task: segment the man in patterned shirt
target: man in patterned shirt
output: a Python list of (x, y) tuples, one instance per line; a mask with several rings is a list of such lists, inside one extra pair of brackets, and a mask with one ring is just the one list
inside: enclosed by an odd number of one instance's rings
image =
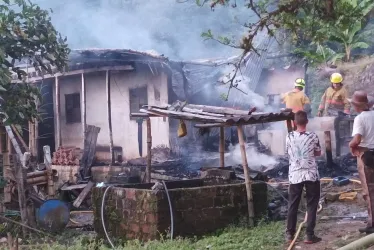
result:
[(321, 155), (321, 149), (318, 137), (314, 132), (306, 131), (306, 126), (308, 122), (307, 113), (303, 111), (298, 111), (295, 115), (295, 122), (297, 126), (297, 130), (289, 133), (286, 139), (286, 147), (289, 160), (289, 201), (287, 221), (287, 240), (292, 242), (296, 229), (298, 208), (303, 190), (304, 186), (306, 190), (307, 208), (307, 226), (305, 243), (310, 244), (321, 241), (321, 238), (315, 236), (314, 231), (316, 223), (316, 217), (320, 196), (320, 185), (318, 167), (314, 157)]

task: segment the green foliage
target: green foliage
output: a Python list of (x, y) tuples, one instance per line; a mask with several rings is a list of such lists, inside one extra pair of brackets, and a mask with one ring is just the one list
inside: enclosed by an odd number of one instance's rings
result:
[[(185, 250), (208, 249), (222, 250), (251, 249), (261, 249), (268, 250), (279, 249), (283, 246), (284, 236), (284, 230), (283, 223), (277, 222), (273, 222), (268, 224), (264, 223), (260, 223), (257, 227), (251, 229), (244, 226), (240, 226), (230, 227), (210, 236), (206, 236), (200, 239), (194, 238), (189, 239), (177, 238), (173, 240), (166, 239), (162, 239), (159, 241), (151, 241), (143, 244), (138, 241), (131, 241), (126, 243), (122, 246), (119, 246), (115, 249), (122, 250), (139, 250), (143, 249), (154, 250), (173, 250), (178, 249)], [(56, 250), (62, 249), (66, 250), (93, 249), (111, 249), (103, 245), (102, 241), (96, 241), (91, 238), (85, 237), (66, 245), (62, 245), (55, 243), (48, 245), (35, 247), (35, 249), (43, 250), (47, 250), (51, 249)]]
[[(7, 122), (19, 124), (26, 120), (31, 120), (38, 117), (36, 103), (40, 97), (38, 90), (34, 87), (25, 83), (27, 80), (27, 75), (25, 71), (16, 66), (22, 60), (41, 74), (52, 73), (51, 66), (54, 66), (61, 70), (66, 66), (69, 50), (65, 39), (56, 31), (51, 22), (48, 11), (43, 10), (38, 6), (26, 0), (4, 0), (0, 5), (0, 93), (1, 107), (0, 112), (2, 119), (8, 118)], [(11, 84), (12, 74), (16, 74), (18, 79), (24, 84)]]
[[(253, 47), (254, 39), (259, 31), (266, 30), (270, 36), (276, 36), (277, 31), (286, 32), (292, 40), (294, 44), (298, 49), (295, 53), (304, 57), (313, 63), (330, 62), (335, 62), (342, 59), (350, 60), (352, 50), (367, 48), (371, 45), (362, 38), (368, 33), (364, 34), (361, 30), (366, 26), (369, 14), (374, 8), (374, 0), (283, 0), (279, 1), (271, 0), (260, 0), (258, 1), (246, 1), (246, 6), (258, 19), (254, 22), (245, 23), (244, 26), (248, 28), (248, 31), (242, 40), (239, 47), (243, 49), (244, 53), (256, 49)], [(223, 44), (234, 46), (233, 42), (229, 39), (216, 38), (211, 32), (204, 34), (205, 38), (213, 39)], [(213, 8), (218, 5), (229, 6), (231, 1), (204, 0), (203, 3), (209, 2)]]

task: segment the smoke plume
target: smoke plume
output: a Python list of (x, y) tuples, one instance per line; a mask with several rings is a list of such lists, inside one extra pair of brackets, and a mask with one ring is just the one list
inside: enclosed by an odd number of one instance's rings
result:
[[(269, 170), (275, 167), (275, 166), (278, 162), (277, 161), (274, 157), (260, 153), (259, 153), (255, 147), (249, 144), (246, 144), (246, 152), (249, 168), (259, 171), (264, 171)], [(242, 160), (241, 156), (240, 145), (238, 144), (234, 146), (230, 144), (229, 152), (226, 157), (228, 166), (229, 165), (233, 165), (242, 164)]]
[(68, 37), (68, 43), (72, 49), (91, 48), (110, 48), (131, 49), (144, 51), (149, 50), (155, 50), (171, 59), (188, 59), (229, 56), (239, 52), (227, 46), (221, 45), (216, 42), (203, 40), (201, 33), (210, 29), (216, 35), (227, 35), (234, 36), (237, 40), (243, 34), (244, 28), (239, 23), (248, 22), (248, 9), (244, 5), (244, 0), (239, 0), (236, 8), (217, 7), (213, 12), (208, 5), (200, 7), (192, 0), (181, 3), (171, 0), (146, 1), (142, 0), (62, 0), (58, 1), (44, 0), (33, 0), (33, 3), (39, 4), (43, 9), (53, 9), (52, 21), (59, 32)]

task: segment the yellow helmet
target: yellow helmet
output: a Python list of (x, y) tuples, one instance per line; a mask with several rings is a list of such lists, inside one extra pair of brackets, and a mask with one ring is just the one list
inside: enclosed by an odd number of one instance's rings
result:
[(337, 84), (342, 83), (343, 79), (342, 75), (339, 73), (333, 73), (330, 78), (331, 83)]
[(300, 87), (305, 88), (305, 80), (302, 78), (297, 78), (295, 81), (295, 87)]

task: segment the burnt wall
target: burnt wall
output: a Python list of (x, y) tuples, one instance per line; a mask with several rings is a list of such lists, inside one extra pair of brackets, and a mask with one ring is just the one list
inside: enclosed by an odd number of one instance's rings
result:
[[(201, 235), (215, 231), (228, 225), (236, 222), (241, 218), (247, 215), (247, 209), (246, 192), (244, 183), (234, 183), (194, 187), (170, 189), (169, 193), (172, 205), (174, 218), (174, 236), (182, 236)], [(145, 241), (159, 238), (160, 234), (165, 234), (170, 231), (170, 214), (168, 200), (164, 190), (154, 191), (147, 189), (140, 189), (128, 187), (112, 187), (107, 193), (104, 211), (104, 217), (107, 230), (112, 237), (126, 239), (139, 239)], [(261, 218), (266, 214), (267, 208), (267, 186), (263, 183), (253, 183), (253, 188), (255, 215), (256, 218)], [(102, 198), (105, 188), (94, 188), (92, 196), (95, 216), (94, 227), (100, 237), (104, 237), (101, 218), (101, 204)], [(189, 181), (180, 181), (187, 185)]]

